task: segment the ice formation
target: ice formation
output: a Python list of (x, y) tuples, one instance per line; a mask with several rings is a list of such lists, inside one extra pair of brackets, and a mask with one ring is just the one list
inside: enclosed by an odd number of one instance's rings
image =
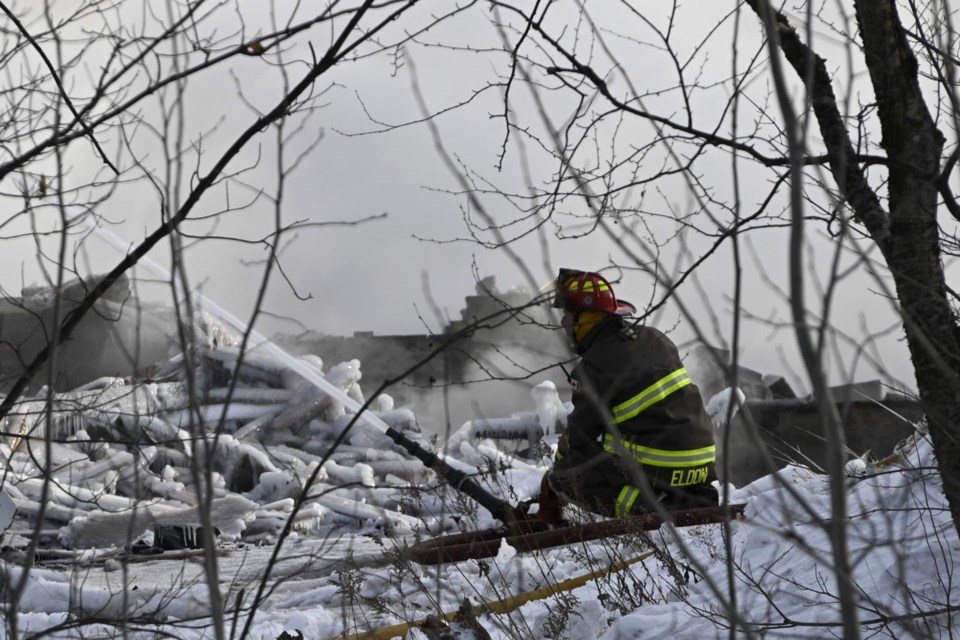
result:
[[(378, 396), (367, 410), (360, 384), (360, 361), (350, 360), (325, 369), (320, 356), (293, 358), (224, 309), (199, 295), (193, 294), (197, 333), (204, 337), (195, 346), (144, 370), (137, 378), (104, 377), (62, 394), (42, 389), (32, 397), (22, 398), (0, 427), (13, 437), (0, 443), (3, 486), (23, 518), (42, 521), (41, 530), (57, 530), (59, 543), (68, 547), (135, 546), (164, 526), (200, 526), (199, 509), (205, 509), (225, 538), (270, 540), (292, 516), (295, 528), (374, 526), (399, 531), (428, 530), (440, 527), (435, 499), (421, 497), (432, 491), (449, 501), (449, 487), (385, 435), (391, 427), (416, 440), (422, 439), (413, 413), (395, 408), (389, 396)], [(81, 223), (123, 254), (127, 244), (86, 217)], [(166, 282), (168, 272), (147, 257), (138, 264)], [(418, 485), (418, 499), (403, 491), (412, 484)], [(236, 336), (245, 334), (250, 341), (243, 351)], [(46, 293), (40, 287), (29, 299), (41, 300)], [(121, 297), (128, 289), (115, 287)]]
[(714, 394), (706, 403), (705, 408), (712, 421), (716, 427), (721, 429), (727, 425), (737, 413), (740, 407), (744, 404), (746, 397), (742, 390), (732, 387), (728, 387)]
[(374, 421), (423, 441), (413, 413), (394, 407), (389, 395), (376, 398), (373, 419), (358, 421), (354, 409), (363, 404), (360, 364), (356, 359), (323, 370), (320, 358), (305, 358), (303, 365), (341, 393), (334, 399), (277, 358), (257, 352), (241, 355), (235, 346), (201, 347), (188, 358), (175, 359), (180, 367), (173, 376), (168, 362), (163, 380), (109, 378), (65, 393), (42, 393), (19, 402), (0, 426), (3, 432), (17, 434), (0, 442), (0, 462), (4, 476), (0, 524), (6, 524), (15, 505), (20, 523), (12, 528), (24, 532), (39, 518), (43, 529), (57, 531), (56, 539), (44, 539), (44, 544), (75, 548), (129, 547), (150, 538), (159, 527), (200, 525), (198, 510), (208, 497), (211, 520), (226, 540), (270, 541), (281, 531), (297, 500), (303, 500), (293, 521), (295, 531), (350, 525), (386, 528), (393, 532), (435, 529), (439, 524), (435, 501), (429, 500), (424, 510), (403, 491), (412, 484), (443, 495), (449, 491), (432, 472), (391, 441)]
[(572, 405), (561, 401), (555, 385), (548, 380), (534, 387), (531, 392), (537, 411), (519, 413), (509, 418), (479, 419), (467, 422), (447, 440), (446, 450), (456, 455), (465, 452), (464, 445), (472, 446), (484, 440), (494, 440), (500, 448), (509, 453), (534, 449), (543, 438), (558, 434), (565, 428), (567, 414), (572, 410)]

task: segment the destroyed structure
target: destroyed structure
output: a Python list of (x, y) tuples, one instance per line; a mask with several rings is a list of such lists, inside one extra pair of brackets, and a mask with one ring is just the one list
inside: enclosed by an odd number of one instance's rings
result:
[[(429, 419), (431, 412), (450, 405), (444, 394), (456, 394), (460, 410), (443, 429), (424, 427), (424, 431), (448, 437), (468, 420), (480, 425), (495, 424), (511, 441), (533, 417), (521, 416), (513, 430), (504, 425), (503, 416), (530, 410), (530, 395), (542, 381), (552, 381), (564, 399), (570, 399), (565, 371), (556, 363), (563, 363), (571, 371), (573, 355), (559, 331), (550, 331), (550, 319), (541, 307), (530, 307), (530, 293), (521, 291), (499, 292), (491, 276), (479, 282), (473, 295), (467, 296), (460, 316), (437, 335), (376, 335), (371, 332), (357, 332), (351, 337), (323, 335), (312, 331), (296, 336), (278, 336), (276, 341), (291, 353), (319, 353), (333, 362), (355, 357), (364, 363), (364, 387), (369, 393), (387, 381), (387, 390), (401, 406), (411, 405), (422, 423)], [(765, 375), (739, 365), (735, 384), (744, 394), (744, 404), (733, 418), (728, 441), (718, 434), (718, 444), (726, 450), (726, 478), (738, 487), (792, 462), (820, 469), (826, 468), (826, 449), (816, 404), (811, 396), (798, 397), (783, 376)], [(891, 453), (898, 442), (911, 435), (924, 414), (917, 400), (887, 390), (878, 380), (834, 387), (831, 391), (846, 429), (846, 442), (850, 456), (872, 455), (881, 458)], [(693, 343), (680, 353), (706, 402), (731, 384), (729, 352)], [(475, 433), (496, 439), (497, 429), (479, 429)]]
[[(277, 344), (292, 354), (310, 354), (330, 367), (357, 360), (363, 365), (362, 387), (369, 398), (384, 391), (400, 406), (412, 408), (422, 432), (446, 440), (468, 421), (476, 425), (522, 412), (518, 425), (531, 424), (531, 391), (550, 381), (568, 399), (566, 376), (559, 362), (572, 369), (572, 357), (559, 331), (548, 331), (549, 318), (541, 307), (529, 306), (530, 294), (520, 291), (498, 292), (491, 277), (480, 282), (474, 295), (468, 296), (460, 317), (435, 335), (381, 336), (361, 331), (350, 337), (328, 336), (314, 332), (274, 337)], [(118, 281), (62, 344), (52, 365), (35, 376), (27, 391), (28, 397), (50, 382), (57, 392), (79, 391), (100, 378), (152, 379), (158, 375), (157, 364), (178, 356), (179, 334), (172, 311), (164, 309), (145, 309), (135, 302), (128, 280)], [(727, 432), (717, 434), (727, 479), (738, 487), (790, 461), (822, 468), (825, 464), (825, 449), (815, 403), (808, 397), (798, 399), (782, 377), (765, 376), (740, 366), (735, 381), (745, 400)], [(895, 444), (912, 433), (923, 414), (916, 400), (885, 392), (878, 381), (833, 389), (851, 456), (871, 451), (877, 458), (890, 454)], [(25, 289), (21, 298), (0, 300), (0, 393), (5, 393), (52, 336), (53, 298), (48, 288)], [(682, 356), (706, 401), (730, 385), (728, 355), (702, 345), (692, 345)], [(192, 330), (207, 349), (232, 344), (218, 323), (200, 313)], [(60, 316), (68, 314), (95, 280), (69, 282), (62, 290)], [(769, 450), (774, 458), (767, 462), (762, 450)], [(485, 435), (496, 437), (495, 429)]]

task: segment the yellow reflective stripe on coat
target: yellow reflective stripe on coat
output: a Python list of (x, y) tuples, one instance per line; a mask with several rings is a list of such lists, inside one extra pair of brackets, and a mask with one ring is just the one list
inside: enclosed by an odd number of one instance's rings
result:
[(716, 445), (690, 450), (666, 450), (646, 447), (627, 441), (619, 441), (607, 433), (604, 437), (604, 451), (617, 455), (624, 451), (631, 457), (639, 463), (651, 466), (666, 467), (691, 467), (700, 466), (715, 462), (716, 458)]
[(625, 484), (615, 504), (615, 517), (619, 518), (629, 515), (637, 498), (641, 495), (639, 489), (630, 485)]
[(654, 404), (662, 400), (674, 392), (688, 385), (692, 382), (685, 368), (681, 368), (662, 378), (635, 396), (615, 406), (611, 409), (613, 416), (613, 422), (617, 424), (629, 420)]

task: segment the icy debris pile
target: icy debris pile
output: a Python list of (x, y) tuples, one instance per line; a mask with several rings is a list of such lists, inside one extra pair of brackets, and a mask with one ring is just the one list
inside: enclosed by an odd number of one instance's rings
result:
[(572, 405), (561, 401), (555, 385), (552, 381), (544, 381), (530, 391), (535, 403), (536, 411), (518, 413), (508, 418), (478, 419), (467, 422), (448, 439), (446, 447), (447, 451), (454, 455), (470, 455), (471, 448), (482, 441), (493, 441), (499, 449), (513, 453), (523, 453), (530, 457), (535, 457), (537, 444), (550, 437), (562, 433), (566, 426), (567, 414), (572, 410)]
[[(169, 526), (199, 526), (197, 486), (212, 486), (211, 519), (225, 540), (268, 541), (275, 539), (301, 497), (304, 502), (294, 518), (294, 529), (308, 533), (336, 527), (379, 526), (398, 533), (449, 526), (442, 512), (449, 490), (438, 483), (434, 473), (393, 443), (385, 434), (351, 415), (344, 406), (271, 357), (252, 353), (241, 356), (236, 346), (200, 349), (187, 367), (183, 355), (154, 367), (150, 380), (104, 378), (69, 392), (47, 395), (46, 391), (20, 402), (0, 427), (5, 436), (0, 444), (0, 486), (15, 502), (22, 531), (42, 517), (42, 530), (58, 532), (47, 541), (78, 548), (132, 545)], [(355, 359), (324, 370), (321, 359), (310, 355), (308, 364), (349, 398), (362, 403), (360, 363)], [(395, 408), (389, 396), (380, 396), (370, 408), (385, 423), (415, 439), (422, 439), (413, 412)], [(412, 493), (426, 494), (439, 493), (436, 499), (413, 500)]]

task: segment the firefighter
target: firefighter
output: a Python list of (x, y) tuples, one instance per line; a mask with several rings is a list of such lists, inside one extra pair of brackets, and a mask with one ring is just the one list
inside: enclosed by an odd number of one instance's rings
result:
[(543, 478), (540, 497), (540, 518), (558, 523), (563, 502), (571, 502), (594, 513), (614, 518), (652, 510), (652, 501), (669, 511), (718, 505), (718, 493), (714, 485), (716, 452), (712, 426), (698, 391), (683, 366), (675, 345), (659, 330), (625, 320), (637, 310), (630, 303), (617, 299), (609, 282), (599, 274), (562, 268), (554, 284), (556, 289), (553, 306), (563, 310), (562, 324), (581, 359), (570, 375), (573, 408), (558, 446), (553, 467)]

